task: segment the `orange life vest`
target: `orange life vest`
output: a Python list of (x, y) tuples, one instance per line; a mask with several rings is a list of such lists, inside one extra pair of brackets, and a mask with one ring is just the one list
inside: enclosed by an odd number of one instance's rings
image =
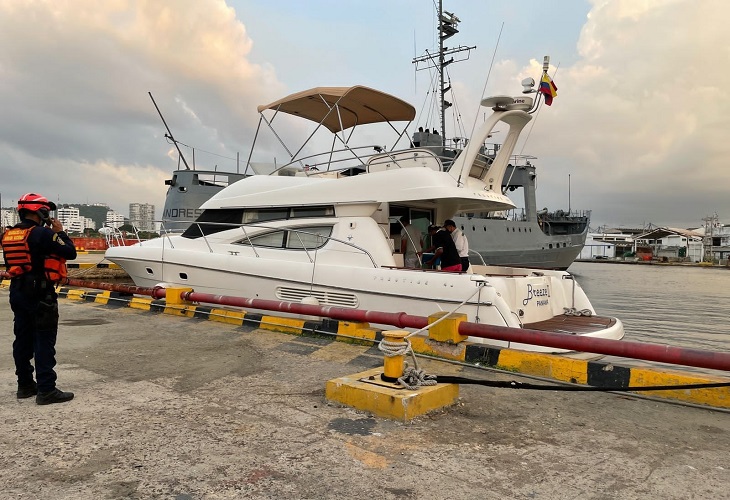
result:
[(67, 275), (66, 259), (53, 255), (44, 257), (44, 272), (47, 279), (53, 283), (65, 282)]
[[(28, 228), (12, 228), (6, 231), (2, 237), (2, 246), (6, 263), (7, 273), (13, 278), (32, 271), (32, 263), (30, 249), (28, 245), (28, 238), (34, 227)], [(51, 282), (56, 283), (65, 280), (67, 276), (66, 260), (60, 257), (51, 255), (44, 257), (44, 275)]]
[(32, 270), (31, 255), (27, 240), (32, 228), (11, 228), (4, 233), (2, 239), (2, 245), (8, 274), (13, 278)]

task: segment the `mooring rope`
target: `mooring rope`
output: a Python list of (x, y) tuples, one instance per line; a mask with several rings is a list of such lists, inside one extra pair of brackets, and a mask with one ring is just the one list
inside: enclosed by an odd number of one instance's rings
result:
[(591, 310), (586, 308), (586, 309), (579, 310), (573, 307), (570, 308), (564, 307), (564, 315), (569, 316), (592, 316), (592, 313), (593, 314)]
[(411, 367), (410, 368), (406, 362), (404, 368), (403, 375), (398, 378), (398, 383), (406, 388), (406, 389), (413, 390), (423, 386), (433, 386), (438, 384), (437, 376), (435, 375), (426, 374), (424, 370)]
[(407, 363), (404, 363), (403, 374), (397, 379), (397, 383), (407, 389), (414, 390), (421, 386), (437, 385), (436, 376), (426, 374), (425, 371), (417, 367), (417, 360), (414, 353), (409, 339), (406, 337), (401, 341), (395, 342), (382, 339), (378, 345), (378, 349), (383, 353), (385, 357), (405, 356), (410, 353), (413, 357), (416, 367), (409, 367)]
[(552, 384), (548, 385), (536, 384), (514, 381), (495, 381), (456, 376), (435, 376), (437, 383), (452, 383), (464, 385), (468, 384), (500, 388), (560, 391), (579, 392), (617, 392), (646, 391), (662, 391), (717, 388), (726, 387), (730, 386), (730, 381), (692, 384), (641, 386), (590, 386), (556, 385)]
[(436, 376), (427, 374), (426, 372), (418, 367), (418, 361), (409, 339), (411, 337), (429, 329), (448, 318), (456, 312), (478, 293), (482, 289), (480, 284), (473, 293), (445, 315), (422, 328), (410, 333), (401, 341), (395, 342), (389, 341), (384, 338), (378, 343), (378, 349), (383, 353), (385, 357), (404, 356), (410, 354), (413, 360), (414, 367), (409, 367), (407, 361), (404, 365), (403, 375), (397, 379), (398, 383), (407, 389), (414, 390), (421, 386), (429, 386), (437, 384)]
[(569, 316), (592, 316), (593, 312), (589, 309), (584, 309), (578, 310), (575, 306), (575, 295), (576, 281), (572, 275), (568, 274), (569, 278), (572, 282), (572, 293), (571, 299), (572, 303), (571, 307), (564, 307), (564, 315)]

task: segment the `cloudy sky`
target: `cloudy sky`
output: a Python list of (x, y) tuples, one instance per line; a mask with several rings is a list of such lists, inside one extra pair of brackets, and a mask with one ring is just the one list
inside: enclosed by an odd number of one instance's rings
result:
[[(177, 166), (177, 156), (164, 137), (165, 131), (147, 92), (151, 92), (177, 139), (194, 148), (198, 167), (235, 168), (236, 153), (246, 160), (258, 119), (256, 106), (311, 87), (358, 84), (374, 87), (407, 100), (420, 112), (418, 124), (434, 124), (428, 113), (429, 71), (415, 72), (411, 59), (436, 46), (433, 2), (426, 0), (286, 0), (0, 0), (0, 192), (3, 206), (9, 206), (21, 194), (34, 190), (62, 203), (106, 203), (126, 216), (129, 202), (154, 203), (160, 215), (165, 193), (164, 181)], [(551, 107), (543, 107), (519, 150), (538, 157), (538, 206), (567, 209), (569, 184), (571, 209), (592, 209), (593, 225), (634, 226), (648, 223), (690, 228), (701, 224), (702, 218), (717, 212), (722, 222), (730, 223), (730, 93), (722, 87), (729, 81), (730, 45), (725, 30), (730, 4), (723, 0), (523, 0), (444, 0), (445, 9), (460, 17), (459, 33), (447, 45), (477, 46), (466, 61), (448, 67), (461, 122), (469, 130), (484, 114), (477, 107), (482, 95), (519, 94), (519, 81), (528, 75), (539, 79), (542, 56), (550, 55), (558, 96)]]

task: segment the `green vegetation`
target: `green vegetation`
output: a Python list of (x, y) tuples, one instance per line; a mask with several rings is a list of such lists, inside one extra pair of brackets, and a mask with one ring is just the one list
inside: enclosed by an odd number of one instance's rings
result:
[(96, 228), (100, 228), (105, 224), (107, 212), (111, 209), (107, 206), (85, 205), (71, 205), (77, 207), (81, 216), (90, 218), (95, 222)]

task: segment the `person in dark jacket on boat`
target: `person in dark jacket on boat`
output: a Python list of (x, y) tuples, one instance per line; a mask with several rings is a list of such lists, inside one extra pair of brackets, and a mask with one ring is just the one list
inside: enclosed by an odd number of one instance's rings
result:
[[(74, 393), (59, 390), (56, 386), (55, 360), (58, 323), (58, 305), (55, 285), (66, 279), (66, 260), (75, 260), (77, 253), (74, 245), (59, 220), (51, 218), (49, 212), (56, 209), (55, 204), (39, 194), (29, 193), (19, 199), (17, 208), (21, 221), (2, 235), (3, 256), (8, 273), (11, 277), (9, 302), (14, 315), (14, 331), (13, 354), (18, 382), (17, 399), (36, 397), (36, 403), (42, 405), (67, 402), (73, 399)], [(34, 368), (31, 360), (35, 361), (36, 381), (33, 376)]]
[(453, 220), (449, 219), (444, 222), (444, 227), (450, 234), (454, 242), (461, 261), (461, 271), (466, 272), (470, 266), (468, 242), (466, 235), (463, 234), (462, 230), (458, 228)]
[(439, 257), (441, 260), (441, 270), (446, 271), (461, 272), (461, 261), (457, 250), (453, 240), (449, 232), (440, 226), (432, 225), (427, 229), (431, 238), (431, 247), (424, 251), (424, 254), (433, 252), (434, 257), (424, 264), (433, 265)]

